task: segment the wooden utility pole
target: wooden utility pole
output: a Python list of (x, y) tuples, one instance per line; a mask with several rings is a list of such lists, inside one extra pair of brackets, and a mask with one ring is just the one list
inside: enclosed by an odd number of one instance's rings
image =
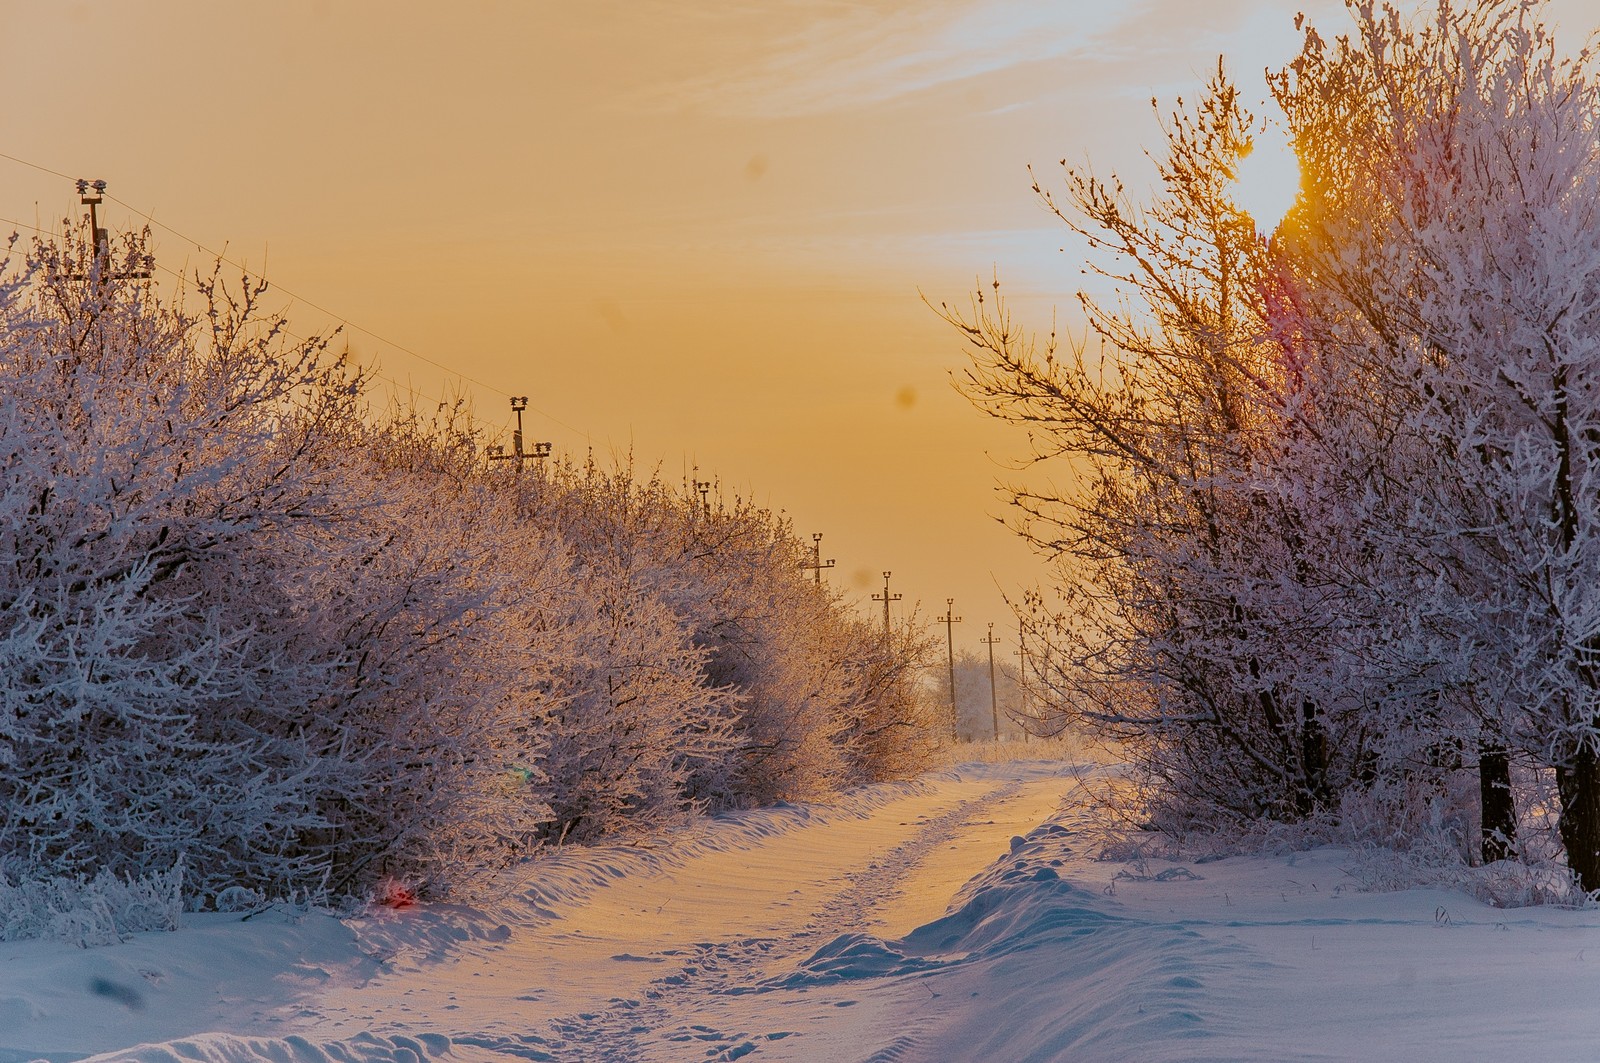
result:
[(998, 721), (997, 698), (995, 675), (994, 648), (1000, 641), (994, 634), (994, 624), (989, 622), (987, 635), (982, 641), (988, 646), (989, 662), (989, 675), (991, 687), (991, 702), (992, 736), (994, 740), (998, 742)]
[(112, 272), (110, 265), (109, 231), (99, 226), (97, 208), (102, 202), (108, 183), (102, 179), (92, 181), (77, 179), (76, 184), (81, 204), (89, 207), (91, 262), (82, 275), (74, 275), (74, 279), (85, 279), (94, 274), (92, 263), (99, 263), (99, 277), (101, 281), (116, 279), (147, 279), (151, 276), (149, 255), (144, 256), (145, 269), (123, 272)]
[(963, 619), (953, 614), (953, 598), (947, 598), (947, 611), (945, 615), (938, 618), (936, 622), (944, 624), (947, 629), (947, 642), (948, 648), (950, 705), (952, 712), (952, 734), (957, 736), (957, 711), (953, 648), (953, 624)]
[(523, 462), (530, 457), (542, 461), (550, 455), (552, 445), (548, 442), (534, 442), (532, 451), (525, 451), (522, 413), (527, 408), (528, 400), (526, 396), (510, 398), (512, 408), (516, 415), (517, 425), (513, 435), (513, 451), (507, 455), (501, 445), (492, 445), (487, 448), (487, 453), (490, 460), (512, 460), (517, 463), (516, 468), (520, 472)]
[(815, 581), (819, 587), (821, 583), (821, 574), (824, 569), (832, 569), (835, 565), (835, 559), (829, 559), (824, 562), (821, 557), (820, 550), (820, 543), (823, 537), (823, 533), (813, 533), (813, 557), (810, 563), (801, 563), (799, 568), (814, 571)]
[(884, 591), (881, 596), (877, 594), (872, 595), (872, 601), (883, 601), (884, 619), (884, 634), (885, 644), (889, 642), (891, 633), (890, 624), (890, 602), (902, 600), (902, 595), (898, 593), (890, 595), (890, 571), (883, 571)]
[[(1024, 630), (1024, 623), (1019, 617), (1019, 645), (1014, 654), (1019, 660), (1018, 697), (1017, 715), (1021, 721), (1031, 720), (1027, 705), (1027, 667), (1025, 645), (1023, 640)], [(1024, 743), (1030, 742), (1032, 736), (1031, 730), (1026, 722), (1021, 722)]]

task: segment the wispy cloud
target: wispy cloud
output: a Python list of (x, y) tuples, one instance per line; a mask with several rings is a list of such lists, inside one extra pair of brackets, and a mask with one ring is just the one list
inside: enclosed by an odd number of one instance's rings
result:
[(653, 101), (659, 105), (699, 107), (719, 112), (761, 117), (780, 117), (819, 114), (870, 106), (1009, 67), (1091, 51), (1148, 5), (1148, 0), (1126, 5), (1041, 3), (1036, 0), (970, 0), (964, 3), (772, 4), (768, 42), (745, 62), (667, 86)]

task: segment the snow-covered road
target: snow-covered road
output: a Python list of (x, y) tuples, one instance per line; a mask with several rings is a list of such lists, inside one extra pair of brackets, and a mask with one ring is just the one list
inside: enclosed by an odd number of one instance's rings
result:
[[(423, 929), (428, 913), (383, 914), (361, 927), (367, 948), (387, 953), (386, 971), (360, 987), (332, 986), (295, 1023), (307, 1035), (335, 1038), (359, 1031), (401, 1030), (449, 1034), (459, 1055), (471, 1048), (577, 1060), (732, 1058), (805, 1032), (795, 1058), (846, 1058), (870, 1036), (900, 1028), (906, 1020), (898, 994), (864, 1003), (847, 992), (789, 991), (762, 985), (842, 934), (863, 932), (894, 939), (940, 916), (960, 886), (1057, 809), (1070, 782), (1056, 768), (1011, 769), (916, 786), (875, 788), (835, 809), (783, 808), (708, 825), (647, 860), (626, 849), (574, 851), (544, 866), (527, 898), (555, 917), (518, 926), (503, 942), (488, 935), (454, 949), (448, 963), (431, 962), (440, 936)], [(864, 1009), (843, 1020), (844, 1008)]]
[(1074, 780), (1065, 764), (970, 766), (909, 783), (865, 787), (825, 804), (779, 806), (696, 822), (651, 845), (572, 848), (530, 865), (472, 904), (383, 909), (342, 922), (327, 915), (274, 910), (243, 924), (238, 915), (192, 915), (178, 934), (146, 934), (118, 947), (83, 951), (48, 942), (0, 943), (0, 1063), (35, 1059), (70, 1060), (93, 1054), (150, 1060), (371, 1060), (447, 1056), (459, 1059), (616, 1060), (759, 1059), (860, 1060), (880, 1047), (906, 1043), (908, 1028), (943, 1012), (936, 992), (911, 985), (796, 984), (782, 980), (819, 949), (846, 934), (893, 939), (943, 915), (959, 887), (1060, 807)]
[(1557, 1060), (1595, 1058), (1600, 1029), (1590, 969), (1600, 952), (1600, 909), (1497, 909), (1447, 889), (1361, 893), (1348, 850), (1329, 848), (1183, 864), (1151, 857), (1120, 863), (1100, 859), (1099, 834), (1074, 770), (1063, 764), (968, 765), (908, 783), (868, 787), (824, 804), (780, 806), (689, 824), (652, 846), (574, 848), (528, 865), (470, 905), (433, 905), (348, 918), (278, 909), (244, 922), (236, 915), (187, 916), (184, 929), (89, 951), (49, 942), (0, 943), (0, 1063), (98, 1058), (164, 1063), (357, 1063), (715, 1061), (850, 1063), (1033, 1063), (1099, 1061)]

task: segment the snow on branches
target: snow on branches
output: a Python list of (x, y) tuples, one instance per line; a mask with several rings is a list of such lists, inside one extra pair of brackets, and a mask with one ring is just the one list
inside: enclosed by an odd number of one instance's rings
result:
[(1441, 793), (1457, 769), (1478, 767), (1484, 859), (1516, 851), (1510, 765), (1556, 774), (1567, 861), (1585, 887), (1600, 887), (1600, 416), (1596, 377), (1600, 365), (1600, 89), (1587, 54), (1563, 60), (1533, 7), (1508, 0), (1460, 10), (1444, 0), (1413, 25), (1388, 7), (1351, 3), (1356, 33), (1330, 42), (1308, 27), (1302, 54), (1271, 82), (1305, 172), (1297, 204), (1269, 240), (1258, 236), (1231, 200), (1227, 177), (1251, 122), (1221, 70), (1196, 105), (1171, 115), (1155, 201), (1136, 206), (1118, 183), (1069, 168), (1065, 206), (1040, 188), (1046, 202), (1105, 255), (1119, 301), (1084, 305), (1103, 352), (1033, 345), (992, 298), (948, 315), (975, 352), (965, 389), (978, 405), (1030, 429), (1036, 461), (1072, 461), (1077, 490), (1015, 490), (1022, 531), (1061, 565), (1062, 602), (1031, 602), (1039, 679), (1052, 689), (1056, 711), (1124, 737), (1147, 775), (1147, 811), (1160, 825), (1333, 817), (1381, 792)]
[[(592, 466), (509, 471), (486, 457), (463, 409), (371, 411), (362, 374), (330, 351), (326, 338), (296, 339), (259, 306), (264, 284), (198, 275), (177, 306), (110, 272), (82, 246), (44, 242), (0, 279), (0, 724), (0, 882), (36, 892), (61, 883), (178, 881), (189, 904), (217, 904), (216, 897), (354, 894), (390, 879), (438, 894), (550, 844), (645, 828), (690, 811), (782, 798), (915, 769), (927, 754), (908, 645), (889, 649), (835, 597), (802, 578), (803, 549), (785, 522), (749, 504), (709, 508), (697, 497)], [(892, 745), (872, 739), (899, 726), (912, 733)]]

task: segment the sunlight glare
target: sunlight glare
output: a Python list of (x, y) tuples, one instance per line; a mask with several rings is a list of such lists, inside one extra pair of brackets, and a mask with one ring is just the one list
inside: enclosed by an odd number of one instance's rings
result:
[(1283, 130), (1275, 124), (1269, 123), (1264, 130), (1254, 133), (1247, 152), (1241, 154), (1232, 190), (1234, 200), (1255, 222), (1257, 229), (1264, 233), (1273, 232), (1299, 196), (1300, 172), (1298, 160)]

